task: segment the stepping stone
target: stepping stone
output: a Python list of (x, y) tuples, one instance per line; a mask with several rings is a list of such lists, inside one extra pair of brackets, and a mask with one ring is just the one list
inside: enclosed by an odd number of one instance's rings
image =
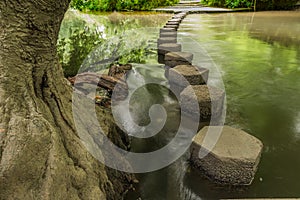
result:
[(166, 25), (175, 25), (179, 26), (180, 23), (178, 22), (167, 22)]
[(161, 28), (160, 31), (160, 33), (169, 32), (174, 32), (177, 30), (174, 28)]
[(174, 67), (178, 65), (190, 65), (192, 63), (193, 55), (193, 54), (186, 52), (170, 52), (166, 54), (165, 55), (165, 64), (170, 67)]
[(175, 37), (161, 37), (163, 38), (159, 38), (157, 41), (157, 43), (158, 45), (166, 43), (177, 43), (177, 38)]
[(208, 69), (190, 65), (179, 65), (177, 66), (168, 70), (168, 72), (166, 69), (165, 74), (166, 78), (168, 78), (170, 87), (175, 91), (177, 91), (173, 93), (177, 94), (180, 94), (187, 86), (192, 85), (202, 85), (207, 83), (209, 71)]
[[(188, 116), (195, 116), (195, 115), (199, 116), (200, 122), (209, 122), (212, 124), (218, 124), (221, 118), (224, 105), (225, 92), (218, 88), (210, 86), (204, 85), (190, 85), (183, 90), (180, 95), (181, 108), (183, 113)], [(199, 109), (200, 114), (195, 107), (194, 102), (197, 102)]]
[(160, 44), (158, 47), (158, 62), (162, 64), (166, 63), (165, 62), (165, 55), (170, 52), (175, 52), (173, 51), (177, 52), (181, 51), (182, 47), (181, 44), (173, 43), (163, 43), (165, 44)]
[(167, 43), (165, 43), (158, 46), (158, 54), (166, 55), (167, 53), (172, 52), (180, 52), (182, 47), (181, 44)]
[(180, 23), (182, 21), (180, 17), (180, 19), (178, 18), (176, 19), (171, 19), (167, 22), (176, 22)]
[(179, 16), (185, 18), (187, 15), (187, 13), (177, 13), (176, 16)]
[(174, 16), (181, 16), (183, 14), (179, 13), (175, 13)]
[(177, 30), (179, 26), (177, 25), (164, 25), (164, 28), (175, 28), (173, 29)]
[[(183, 19), (183, 17), (182, 16), (173, 16), (171, 20), (178, 20), (180, 23)], [(170, 21), (170, 20), (169, 19), (169, 21)]]
[(179, 65), (175, 67), (170, 69), (169, 72), (169, 81), (174, 83), (178, 85), (183, 87), (187, 87), (189, 85), (202, 85), (206, 84), (208, 80), (209, 70), (205, 68), (195, 66), (191, 65)]
[[(190, 149), (191, 155), (190, 159), (194, 167), (195, 167), (205, 174), (210, 179), (220, 184), (231, 185), (250, 185), (253, 180), (258, 167), (263, 147), (262, 142), (258, 139), (244, 131), (227, 126), (224, 126), (218, 139), (215, 145), (212, 149), (208, 148), (204, 143), (204, 138), (212, 140), (215, 132), (217, 134), (221, 127), (212, 126), (210, 127), (206, 126), (194, 137)], [(204, 158), (199, 159), (199, 151), (201, 148), (208, 153)], [(209, 132), (211, 136), (207, 134), (208, 130), (213, 132)]]
[(160, 33), (160, 38), (165, 37), (173, 37), (177, 38), (177, 32), (175, 31), (173, 32), (164, 32)]

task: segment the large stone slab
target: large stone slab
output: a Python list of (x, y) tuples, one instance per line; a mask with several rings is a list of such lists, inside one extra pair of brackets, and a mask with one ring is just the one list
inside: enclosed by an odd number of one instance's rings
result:
[(206, 84), (208, 80), (209, 70), (205, 68), (200, 67), (191, 65), (179, 65), (175, 67), (170, 69), (169, 72), (169, 81), (181, 86), (186, 87), (189, 85), (201, 85)]
[(177, 66), (168, 70), (168, 72), (166, 69), (165, 75), (167, 79), (168, 77), (170, 87), (173, 91), (173, 93), (178, 94), (180, 94), (187, 86), (192, 85), (202, 85), (207, 83), (209, 71), (208, 69), (195, 66), (191, 65), (179, 65)]
[(180, 24), (180, 22), (167, 22), (166, 25), (175, 25), (179, 26)]
[(165, 37), (173, 37), (177, 38), (177, 32), (175, 31), (171, 32), (164, 32), (160, 33), (160, 38)]
[(175, 15), (173, 16), (178, 16), (183, 17), (183, 18), (187, 16), (187, 13), (185, 12), (180, 12), (182, 13), (178, 13)]
[(180, 24), (182, 22), (183, 18), (184, 17), (178, 16), (173, 16), (172, 19), (169, 20), (169, 22), (174, 22), (178, 21)]
[(175, 52), (170, 52), (166, 54), (165, 55), (165, 64), (170, 67), (174, 67), (178, 65), (191, 65), (192, 63), (193, 58), (193, 54), (191, 53), (186, 52), (182, 52), (176, 51), (178, 52), (173, 51)]
[(174, 18), (167, 21), (170, 22), (177, 22), (179, 23), (183, 20), (180, 18)]
[[(213, 124), (218, 124), (221, 118), (224, 104), (225, 92), (218, 88), (210, 86), (204, 85), (190, 85), (184, 89), (180, 95), (181, 106), (183, 114), (190, 116), (200, 115), (200, 122), (209, 122)], [(194, 102), (198, 103), (199, 109), (200, 114), (195, 107)]]
[[(217, 133), (221, 127), (211, 127), (205, 126), (194, 138), (190, 148), (191, 156), (191, 161), (194, 166), (206, 174), (207, 177), (218, 183), (230, 185), (250, 185), (254, 177), (258, 167), (263, 147), (262, 142), (258, 139), (241, 130), (229, 127), (230, 126), (224, 126), (218, 139), (215, 145), (212, 149), (204, 143), (204, 138), (210, 140), (214, 139), (213, 134)], [(202, 146), (204, 152), (209, 153), (204, 157), (199, 159), (199, 151)], [(210, 129), (212, 136), (206, 135), (209, 129)]]
[(182, 47), (181, 44), (173, 43), (163, 43), (165, 44), (158, 45), (158, 62), (164, 64), (165, 64), (165, 56), (167, 53), (175, 51), (175, 52), (180, 51), (181, 51)]
[(177, 30), (174, 28), (161, 28), (160, 31), (160, 33), (169, 32), (173, 32)]
[(164, 25), (164, 28), (175, 28), (173, 29), (178, 30), (179, 26), (180, 25)]
[(177, 43), (177, 38), (175, 37), (162, 37), (157, 40), (157, 44), (159, 45), (167, 43)]

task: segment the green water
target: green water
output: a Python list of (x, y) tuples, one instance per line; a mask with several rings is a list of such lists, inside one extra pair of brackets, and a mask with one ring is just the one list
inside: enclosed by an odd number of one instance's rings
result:
[(261, 139), (264, 144), (264, 150), (258, 172), (252, 185), (242, 190), (230, 190), (226, 188), (220, 188), (216, 186), (204, 187), (199, 178), (190, 177), (186, 179), (186, 185), (200, 197), (222, 198), (233, 197), (300, 197), (300, 155), (300, 25), (300, 12), (259, 12), (254, 14), (250, 13), (204, 15), (189, 15), (183, 23), (180, 32), (186, 36), (190, 36), (204, 48), (222, 72), (227, 98), (227, 112), (226, 123), (246, 130), (253, 135)]
[[(269, 12), (222, 14), (198, 14), (188, 15), (182, 23), (178, 32), (178, 40), (182, 43), (184, 51), (194, 52), (194, 64), (212, 69), (210, 77), (211, 84), (216, 85), (223, 81), (227, 97), (227, 109), (226, 124), (243, 129), (262, 140), (264, 147), (261, 163), (252, 185), (248, 187), (236, 188), (219, 186), (212, 183), (195, 170), (190, 168), (186, 159), (188, 155), (184, 156), (175, 163), (159, 171), (143, 174), (136, 174), (140, 182), (135, 192), (129, 193), (127, 200), (134, 200), (138, 198), (145, 200), (185, 200), (235, 198), (292, 197), (300, 197), (300, 90), (300, 12)], [(77, 18), (83, 19), (85, 25), (97, 23), (107, 38), (117, 32), (130, 29), (152, 26), (161, 27), (171, 15), (148, 13), (134, 13), (128, 14), (113, 13), (81, 16), (77, 12), (65, 17), (72, 24), (65, 25), (65, 31), (60, 32), (64, 35), (68, 35), (67, 29), (78, 26)], [(166, 127), (161, 131), (166, 135), (173, 132), (177, 125), (171, 122), (178, 122), (178, 109), (174, 100), (162, 101), (166, 106), (169, 116)], [(158, 77), (161, 82), (165, 81), (163, 77), (164, 70), (161, 66), (145, 65), (134, 68), (144, 79), (148, 76)], [(134, 140), (133, 149), (141, 152), (161, 145), (155, 140), (142, 143)], [(165, 95), (165, 89), (154, 88), (145, 95), (153, 94), (156, 99), (154, 90), (158, 90)], [(217, 68), (222, 76), (222, 80), (216, 75), (212, 67)], [(150, 39), (155, 40), (156, 35), (152, 34)], [(155, 63), (152, 56), (148, 62)], [(149, 99), (150, 103), (155, 101)]]
[[(137, 175), (141, 182), (139, 189), (139, 195), (130, 194), (128, 199), (136, 199), (140, 197), (147, 200), (180, 199), (209, 199), (234, 198), (293, 197), (300, 197), (300, 107), (300, 30), (300, 12), (262, 12), (257, 14), (248, 13), (201, 15), (197, 14), (188, 16), (183, 22), (179, 30), (178, 37), (183, 46), (183, 50), (194, 53), (194, 64), (213, 69), (210, 79), (212, 85), (217, 85), (221, 78), (215, 75), (215, 68), (219, 69), (226, 90), (227, 100), (227, 109), (226, 124), (243, 129), (262, 140), (264, 147), (263, 153), (259, 169), (251, 186), (235, 188), (229, 187), (222, 187), (212, 183), (195, 170), (190, 168), (186, 160), (187, 155), (168, 167), (155, 172)], [(166, 130), (171, 126), (166, 125)]]

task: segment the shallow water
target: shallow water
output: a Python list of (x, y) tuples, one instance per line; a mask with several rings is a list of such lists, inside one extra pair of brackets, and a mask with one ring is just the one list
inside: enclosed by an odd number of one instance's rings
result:
[[(254, 14), (250, 13), (189, 15), (182, 23), (179, 33), (179, 37), (185, 51), (194, 52), (194, 64), (210, 68), (213, 62), (220, 71), (226, 91), (227, 99), (227, 109), (226, 124), (243, 129), (262, 140), (264, 144), (264, 149), (259, 169), (251, 186), (239, 188), (221, 187), (212, 183), (201, 176), (199, 172), (190, 168), (183, 158), (167, 168), (151, 173), (136, 175), (141, 179), (140, 192), (141, 199), (206, 199), (260, 197), (300, 197), (300, 156), (300, 90), (300, 12), (259, 12)], [(211, 75), (211, 82), (220, 81), (218, 77)], [(128, 199), (137, 199), (134, 195)], [(201, 50), (194, 48), (199, 45)]]
[[(188, 15), (182, 23), (178, 33), (179, 42), (183, 44), (183, 50), (194, 53), (194, 64), (211, 69), (210, 84), (220, 87), (225, 87), (227, 99), (227, 109), (226, 124), (243, 129), (262, 140), (264, 147), (262, 158), (258, 171), (252, 185), (248, 187), (236, 188), (218, 186), (209, 181), (198, 172), (190, 167), (186, 161), (188, 154), (169, 166), (154, 172), (136, 175), (140, 181), (136, 192), (130, 193), (126, 199), (131, 200), (139, 198), (145, 200), (184, 200), (259, 197), (300, 197), (300, 100), (300, 12), (259, 12), (255, 13), (201, 14)], [(141, 88), (135, 95), (139, 97), (144, 96), (141, 102), (131, 99), (132, 115), (137, 123), (145, 124), (149, 122), (148, 110), (151, 105), (157, 103), (164, 105), (167, 111), (168, 117), (165, 126), (158, 136), (148, 139), (133, 139), (132, 151), (139, 152), (146, 152), (158, 149), (170, 141), (176, 132), (179, 121), (179, 108), (174, 96), (170, 97), (165, 87), (150, 85)], [(89, 15), (82, 18), (87, 21), (92, 19), (101, 25), (106, 24), (102, 30), (109, 36), (115, 31), (119, 32), (123, 30), (125, 22), (127, 29), (140, 28), (146, 26), (161, 27), (170, 15), (149, 15), (134, 13), (128, 15), (114, 14)], [(152, 65), (136, 65), (129, 79), (134, 86), (136, 78), (143, 79), (154, 78), (163, 85), (167, 85), (164, 76), (164, 69), (151, 58), (148, 62)], [(158, 35), (153, 33), (152, 40)]]

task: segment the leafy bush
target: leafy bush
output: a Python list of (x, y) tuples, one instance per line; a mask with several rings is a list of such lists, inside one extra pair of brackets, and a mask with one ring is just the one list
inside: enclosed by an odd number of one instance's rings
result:
[(70, 33), (71, 33), (69, 38), (59, 38), (57, 46), (58, 55), (64, 71), (64, 75), (67, 77), (74, 76), (76, 75), (82, 63), (86, 57), (92, 50), (96, 45), (100, 44), (103, 40), (100, 32), (96, 31), (98, 30), (87, 27), (83, 29), (78, 28), (76, 29), (70, 29)]
[(285, 10), (292, 9), (294, 6), (298, 1), (299, 0), (257, 0), (257, 5), (256, 5), (258, 10)]
[(281, 10), (290, 9), (296, 4), (298, 0), (202, 0), (202, 4), (203, 3), (210, 6), (215, 6), (233, 8), (246, 8), (254, 6), (255, 5), (252, 5), (256, 3), (256, 5), (257, 10)]
[[(133, 22), (123, 19), (121, 23), (123, 28), (121, 32), (125, 32), (126, 33), (114, 37), (106, 38), (102, 37), (103, 33), (94, 25), (87, 26), (79, 22), (69, 24), (65, 22), (64, 26), (69, 27), (61, 29), (61, 33), (57, 45), (57, 49), (60, 62), (63, 68), (65, 77), (70, 77), (75, 76), (78, 72), (89, 71), (94, 71), (96, 72), (110, 66), (113, 63), (125, 64), (132, 63), (145, 63), (148, 55), (153, 53), (149, 49), (146, 33), (142, 32), (138, 33), (134, 30), (126, 31), (127, 25)], [(77, 26), (68, 26), (75, 24)], [(116, 35), (119, 31), (115, 31)], [(98, 65), (97, 63), (103, 63)]]
[(214, 6), (223, 7), (225, 4), (225, 0), (203, 0), (200, 2), (209, 6)]
[(226, 0), (225, 2), (225, 6), (229, 8), (239, 8), (237, 7), (242, 8), (248, 8), (252, 6), (252, 1), (246, 0)]
[(74, 8), (82, 11), (86, 10), (95, 11), (113, 11), (132, 10), (150, 10), (156, 7), (162, 6), (166, 6), (175, 4), (179, 2), (179, 0), (72, 0), (71, 5)]

